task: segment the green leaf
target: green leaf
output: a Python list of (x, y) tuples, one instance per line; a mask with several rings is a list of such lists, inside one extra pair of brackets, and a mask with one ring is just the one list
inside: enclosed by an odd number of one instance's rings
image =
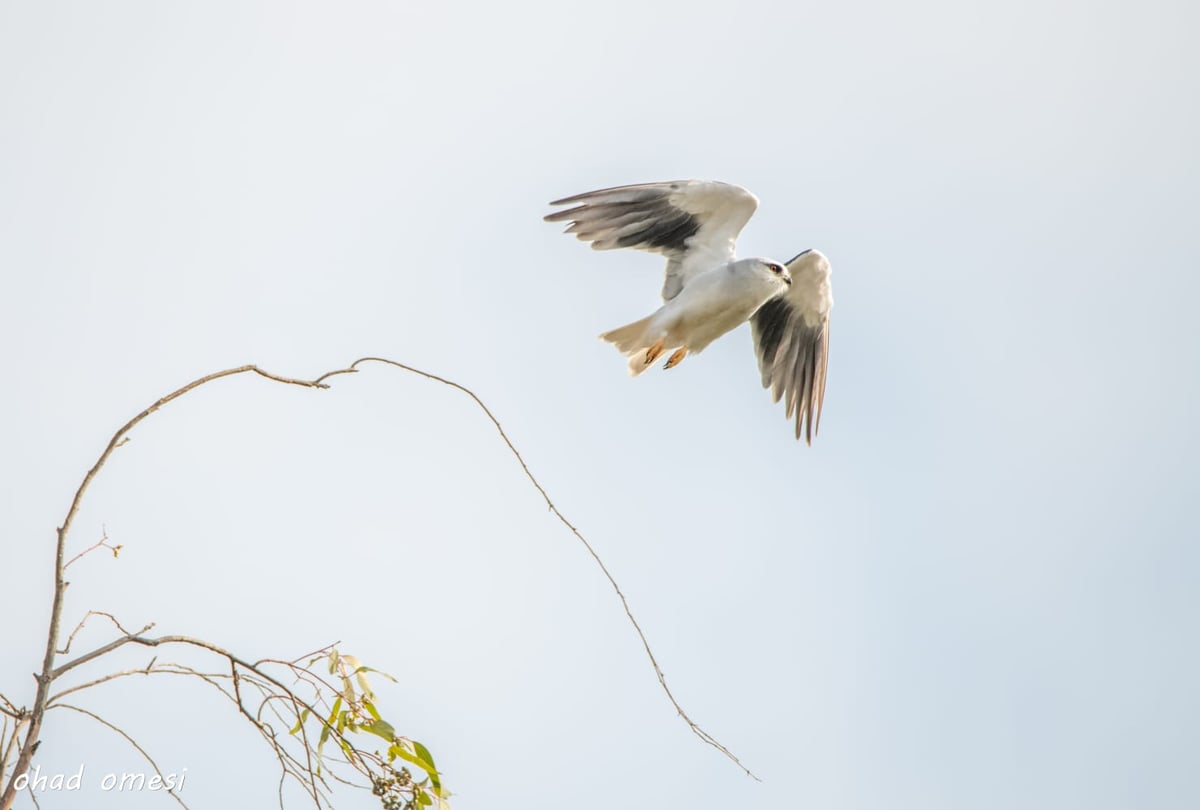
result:
[(392, 745), (389, 749), (389, 756), (393, 758), (397, 757), (417, 766), (427, 773), (435, 785), (439, 784), (436, 768), (429, 762), (417, 754), (410, 752), (401, 745)]
[(294, 735), (298, 733), (309, 716), (311, 712), (307, 709), (303, 709), (299, 716), (296, 724), (288, 734)]
[(427, 793), (421, 790), (416, 796), (420, 805), (425, 806), (432, 805), (433, 801)]
[(374, 722), (361, 726), (362, 730), (380, 737), (389, 742), (395, 738), (396, 734), (394, 729), (389, 723), (377, 718)]
[(364, 707), (373, 718), (377, 721), (381, 721), (381, 717), (378, 711), (374, 706), (372, 702), (368, 700), (364, 700), (363, 703)]
[[(412, 742), (415, 752), (432, 766), (434, 765), (434, 760), (431, 754), (425, 746), (419, 742), (414, 740)], [(436, 773), (436, 768), (433, 769)]]
[(424, 745), (419, 742), (414, 740), (412, 743), (417, 755), (430, 764), (426, 769), (429, 774), (431, 782), (435, 789), (440, 787), (440, 775), (436, 769), (432, 755)]
[(318, 756), (320, 756), (322, 748), (329, 736), (333, 727), (341, 715), (342, 699), (340, 695), (335, 701), (331, 710), (329, 717), (323, 725), (317, 750)]

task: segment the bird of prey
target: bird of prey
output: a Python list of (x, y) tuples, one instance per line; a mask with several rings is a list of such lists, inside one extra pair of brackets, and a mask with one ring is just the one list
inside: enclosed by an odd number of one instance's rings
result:
[(543, 217), (547, 222), (569, 222), (566, 230), (597, 249), (635, 248), (667, 256), (662, 307), (649, 316), (600, 335), (629, 359), (630, 374), (639, 375), (668, 350), (673, 350), (663, 368), (670, 369), (749, 319), (764, 388), (770, 389), (775, 402), (784, 399), (787, 419), (794, 419), (796, 439), (803, 435), (809, 444), (819, 425), (825, 387), (832, 302), (829, 261), (819, 251), (807, 249), (785, 264), (763, 258), (735, 259), (735, 239), (758, 207), (758, 199), (743, 187), (715, 181), (689, 180), (622, 186), (583, 193), (551, 202), (551, 206), (571, 206)]

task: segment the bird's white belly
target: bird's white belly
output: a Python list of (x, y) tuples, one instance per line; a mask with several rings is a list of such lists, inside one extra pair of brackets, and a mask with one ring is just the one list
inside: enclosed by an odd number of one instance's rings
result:
[(724, 267), (696, 277), (671, 301), (663, 308), (664, 323), (672, 344), (686, 346), (692, 353), (697, 353), (715, 340), (748, 320), (753, 313), (777, 291), (772, 288), (729, 273)]

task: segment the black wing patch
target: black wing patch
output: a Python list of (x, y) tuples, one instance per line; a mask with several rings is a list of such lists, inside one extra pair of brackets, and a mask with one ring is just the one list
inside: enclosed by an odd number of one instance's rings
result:
[(634, 248), (665, 253), (681, 252), (687, 248), (687, 240), (698, 233), (703, 224), (697, 217), (669, 203), (671, 190), (659, 188), (623, 190), (622, 199), (607, 198), (602, 202), (587, 202), (588, 194), (556, 201), (555, 205), (579, 201), (583, 204), (544, 216), (546, 222), (571, 222), (566, 232), (573, 233), (582, 241), (591, 242), (594, 249)]

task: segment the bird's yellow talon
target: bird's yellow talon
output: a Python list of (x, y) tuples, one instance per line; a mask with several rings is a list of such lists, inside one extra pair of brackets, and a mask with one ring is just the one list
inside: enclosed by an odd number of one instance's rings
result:
[(664, 366), (664, 369), (670, 369), (677, 365), (686, 357), (688, 350), (686, 347), (681, 347), (672, 354)]
[(664, 350), (665, 344), (665, 338), (661, 338), (647, 349), (644, 363), (648, 366), (661, 356)]

